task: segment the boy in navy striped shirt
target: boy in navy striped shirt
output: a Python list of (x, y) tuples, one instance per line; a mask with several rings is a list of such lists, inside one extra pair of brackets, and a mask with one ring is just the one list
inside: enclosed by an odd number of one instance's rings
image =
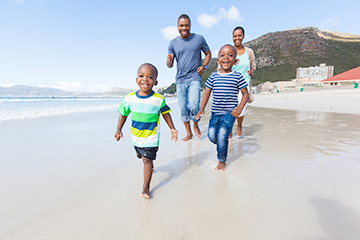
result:
[[(217, 61), (220, 66), (219, 71), (212, 73), (205, 84), (206, 88), (201, 104), (200, 110), (195, 118), (198, 118), (205, 113), (205, 108), (210, 96), (211, 92), (213, 92), (213, 101), (211, 109), (211, 117), (209, 123), (208, 136), (210, 141), (217, 145), (217, 157), (219, 162), (215, 170), (222, 171), (226, 169), (226, 163), (228, 147), (228, 139), (235, 120), (241, 113), (245, 105), (248, 98), (248, 92), (247, 88), (248, 85), (241, 73), (232, 70), (232, 66), (236, 64), (237, 60), (236, 58), (237, 52), (235, 48), (231, 45), (227, 44), (222, 47), (219, 52)], [(244, 97), (238, 105), (238, 94), (240, 89)]]

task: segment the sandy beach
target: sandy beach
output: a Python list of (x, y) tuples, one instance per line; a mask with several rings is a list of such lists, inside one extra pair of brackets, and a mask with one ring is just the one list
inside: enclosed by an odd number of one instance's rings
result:
[[(255, 101), (248, 106), (244, 124), (244, 134), (241, 138), (234, 136), (230, 141), (228, 168), (223, 172), (214, 172), (217, 163), (215, 146), (206, 138), (210, 110), (200, 122), (203, 138), (184, 142), (172, 143), (168, 128), (162, 119), (160, 147), (155, 165), (155, 173), (152, 180), (151, 199), (140, 198), (142, 179), (142, 162), (136, 158), (130, 138), (130, 120), (125, 124), (124, 137), (119, 143), (113, 140), (118, 116), (117, 110), (92, 113), (82, 113), (18, 121), (0, 122), (0, 144), (1, 148), (0, 175), (0, 239), (8, 240), (89, 239), (145, 239), (149, 240), (168, 239), (209, 239), (286, 240), (293, 239), (360, 240), (360, 192), (359, 188), (360, 156), (360, 109), (359, 104), (360, 89), (340, 89), (333, 90), (270, 94), (255, 94)], [(171, 102), (172, 116), (181, 138), (186, 134), (181, 120), (176, 102)]]
[(290, 91), (285, 91), (278, 93), (272, 93), (274, 94), (267, 93), (255, 94), (255, 101), (249, 105), (259, 107), (284, 109), (308, 111), (328, 112), (341, 113), (360, 114), (360, 88), (354, 88), (353, 85), (347, 85), (345, 86), (333, 86), (318, 88), (305, 88), (302, 93), (298, 90)]

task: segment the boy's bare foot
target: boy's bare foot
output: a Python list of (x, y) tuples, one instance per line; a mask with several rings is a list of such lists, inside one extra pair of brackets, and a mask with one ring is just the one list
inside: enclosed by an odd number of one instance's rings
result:
[(143, 190), (142, 194), (141, 192), (141, 197), (146, 198), (144, 199), (149, 199), (150, 197), (149, 188), (148, 187), (144, 187)]
[(224, 171), (226, 168), (226, 163), (224, 162), (220, 162), (219, 160), (218, 166), (214, 169), (217, 171)]
[(191, 134), (189, 134), (185, 136), (182, 140), (183, 141), (188, 141), (192, 139), (193, 137), (193, 135)]

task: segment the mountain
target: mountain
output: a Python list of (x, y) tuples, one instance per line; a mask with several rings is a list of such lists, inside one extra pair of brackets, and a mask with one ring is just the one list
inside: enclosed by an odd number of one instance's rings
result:
[[(296, 78), (296, 68), (301, 67), (319, 66), (319, 64), (324, 63), (329, 66), (334, 66), (334, 75), (335, 75), (354, 68), (360, 66), (360, 36), (330, 31), (323, 31), (314, 27), (298, 28), (286, 31), (282, 31), (265, 34), (254, 40), (244, 43), (244, 46), (252, 48), (255, 54), (257, 67), (252, 78), (253, 87), (263, 82), (269, 81), (273, 82), (278, 81), (287, 81)], [(203, 75), (203, 83), (207, 80), (208, 76), (214, 71), (216, 71), (216, 58), (214, 58), (208, 68)], [(177, 87), (173, 84), (169, 88), (163, 91), (173, 90)]]
[(253, 76), (253, 85), (257, 85), (262, 82), (269, 81), (273, 82), (278, 81), (287, 81), (296, 78), (296, 68), (303, 67), (317, 66), (322, 63), (326, 63), (329, 66), (334, 66), (334, 75), (338, 74), (356, 67), (360, 66), (360, 36), (328, 31), (323, 31), (313, 27), (307, 28), (299, 28), (281, 32), (269, 33), (249, 42), (245, 43), (244, 45), (253, 49), (256, 59), (257, 69)]
[(0, 87), (0, 96), (7, 97), (53, 97), (51, 96), (62, 97), (75, 96), (74, 93), (67, 92), (59, 89), (51, 88), (35, 87), (31, 86), (19, 85), (13, 85), (15, 86), (7, 87)]
[(108, 92), (104, 93), (100, 93), (78, 92), (72, 92), (64, 91), (59, 89), (53, 88), (38, 87), (21, 85), (16, 85), (9, 87), (0, 87), (0, 97), (115, 97), (124, 96), (136, 89), (120, 88), (121, 87), (114, 88)]
[(129, 93), (135, 91), (135, 89), (124, 88), (120, 87), (116, 87), (112, 88), (109, 92), (103, 94), (106, 96), (110, 96), (114, 97), (119, 96), (125, 96)]

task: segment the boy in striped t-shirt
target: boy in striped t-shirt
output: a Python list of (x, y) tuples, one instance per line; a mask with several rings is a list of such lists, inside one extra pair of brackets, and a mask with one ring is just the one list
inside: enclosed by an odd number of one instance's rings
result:
[[(248, 96), (247, 84), (242, 74), (232, 70), (232, 67), (237, 61), (236, 57), (237, 53), (236, 49), (230, 45), (224, 45), (219, 52), (217, 61), (220, 66), (219, 71), (212, 73), (205, 84), (206, 88), (201, 104), (200, 110), (196, 117), (199, 118), (200, 116), (205, 114), (205, 110), (204, 110), (212, 91), (213, 95), (213, 101), (211, 111), (211, 117), (209, 123), (208, 136), (210, 141), (217, 145), (217, 156), (219, 163), (215, 170), (219, 170), (220, 171), (225, 170), (226, 166), (227, 153), (228, 149), (228, 139), (235, 120), (240, 114), (246, 103)], [(244, 97), (238, 105), (238, 95), (240, 89)]]
[(145, 198), (150, 198), (150, 183), (153, 171), (153, 162), (156, 158), (156, 154), (158, 150), (160, 135), (160, 131), (159, 127), (160, 119), (159, 115), (161, 113), (170, 129), (172, 138), (176, 143), (178, 131), (175, 128), (170, 113), (171, 109), (166, 104), (164, 97), (152, 90), (153, 86), (157, 85), (157, 78), (158, 72), (155, 66), (149, 63), (146, 63), (139, 66), (136, 81), (140, 89), (127, 95), (124, 99), (118, 110), (120, 114), (117, 127), (117, 131), (114, 138), (118, 141), (121, 138), (123, 138), (122, 129), (129, 114), (131, 113), (132, 124), (131, 129), (131, 136), (136, 153), (138, 158), (142, 158), (144, 165), (144, 183), (141, 196)]

